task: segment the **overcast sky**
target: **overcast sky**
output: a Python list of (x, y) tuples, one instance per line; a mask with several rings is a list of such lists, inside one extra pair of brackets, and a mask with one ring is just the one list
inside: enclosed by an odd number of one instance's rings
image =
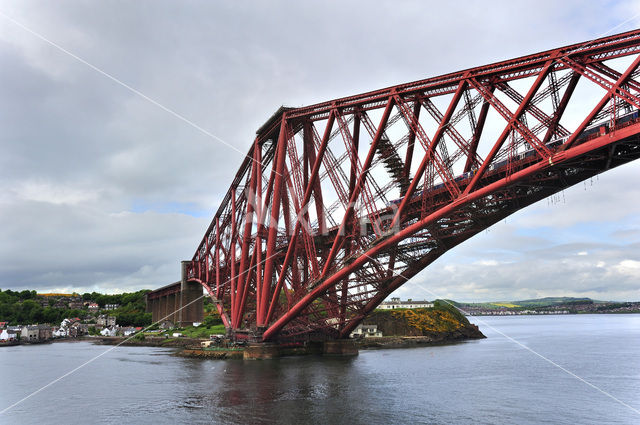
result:
[[(534, 2), (454, 2), (400, 1), (378, 2), (220, 2), (108, 1), (18, 2), (0, 0), (0, 289), (68, 292), (119, 292), (158, 287), (179, 279), (179, 261), (191, 258), (233, 177), (258, 128), (281, 105), (300, 106), (479, 65), (632, 29), (640, 24), (638, 17), (623, 23), (640, 12), (637, 2), (538, 1)], [(598, 299), (640, 300), (640, 213), (639, 164), (629, 164), (517, 213), (443, 256), (395, 294), (406, 299), (445, 297), (463, 301), (510, 300), (547, 296), (587, 296)], [(87, 62), (219, 138), (213, 138), (90, 67)]]

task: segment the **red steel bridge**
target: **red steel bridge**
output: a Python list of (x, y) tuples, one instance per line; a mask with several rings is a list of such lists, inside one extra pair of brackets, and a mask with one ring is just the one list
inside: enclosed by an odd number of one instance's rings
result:
[(351, 331), (386, 297), (450, 249), (516, 211), (597, 174), (640, 157), (640, 81), (640, 29), (629, 32), (300, 108), (279, 108), (260, 129), (191, 261), (186, 263), (184, 280), (201, 284), (210, 295), (230, 334), (237, 339), (278, 342), (348, 338)]

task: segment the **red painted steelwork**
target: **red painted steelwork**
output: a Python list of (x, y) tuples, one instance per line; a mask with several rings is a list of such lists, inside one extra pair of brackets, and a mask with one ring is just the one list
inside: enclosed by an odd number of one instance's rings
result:
[[(201, 283), (210, 295), (230, 332), (249, 333), (255, 341), (344, 338), (389, 294), (451, 248), (517, 210), (601, 172), (640, 157), (640, 84), (637, 80), (640, 61), (640, 29), (625, 33), (301, 108), (280, 108), (261, 128), (187, 269), (188, 278)], [(600, 98), (582, 95), (582, 87), (600, 89)]]

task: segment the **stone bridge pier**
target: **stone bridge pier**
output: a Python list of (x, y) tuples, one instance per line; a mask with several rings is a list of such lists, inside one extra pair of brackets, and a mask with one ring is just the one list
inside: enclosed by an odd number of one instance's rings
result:
[(203, 291), (202, 287), (199, 283), (186, 280), (186, 262), (182, 262), (182, 277), (181, 281), (170, 284), (150, 292), (146, 295), (146, 311), (152, 313), (152, 323), (168, 321), (177, 326), (187, 326), (191, 325), (195, 322), (202, 322), (204, 314), (203, 307)]

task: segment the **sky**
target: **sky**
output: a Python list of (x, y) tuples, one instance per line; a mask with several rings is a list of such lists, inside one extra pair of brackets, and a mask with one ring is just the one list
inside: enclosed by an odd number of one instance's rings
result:
[[(40, 292), (120, 292), (159, 287), (179, 279), (180, 261), (191, 258), (258, 129), (280, 105), (301, 106), (519, 56), (640, 27), (640, 5), (632, 1), (543, 1), (459, 2), (387, 1), (328, 2), (81, 1), (41, 2), (0, 0), (0, 289), (34, 289)], [(635, 183), (640, 175), (640, 164), (631, 163), (523, 210), (452, 250), (393, 294), (412, 299), (450, 298), (461, 301), (515, 300), (548, 296), (575, 296), (606, 300), (640, 300), (640, 190)]]

